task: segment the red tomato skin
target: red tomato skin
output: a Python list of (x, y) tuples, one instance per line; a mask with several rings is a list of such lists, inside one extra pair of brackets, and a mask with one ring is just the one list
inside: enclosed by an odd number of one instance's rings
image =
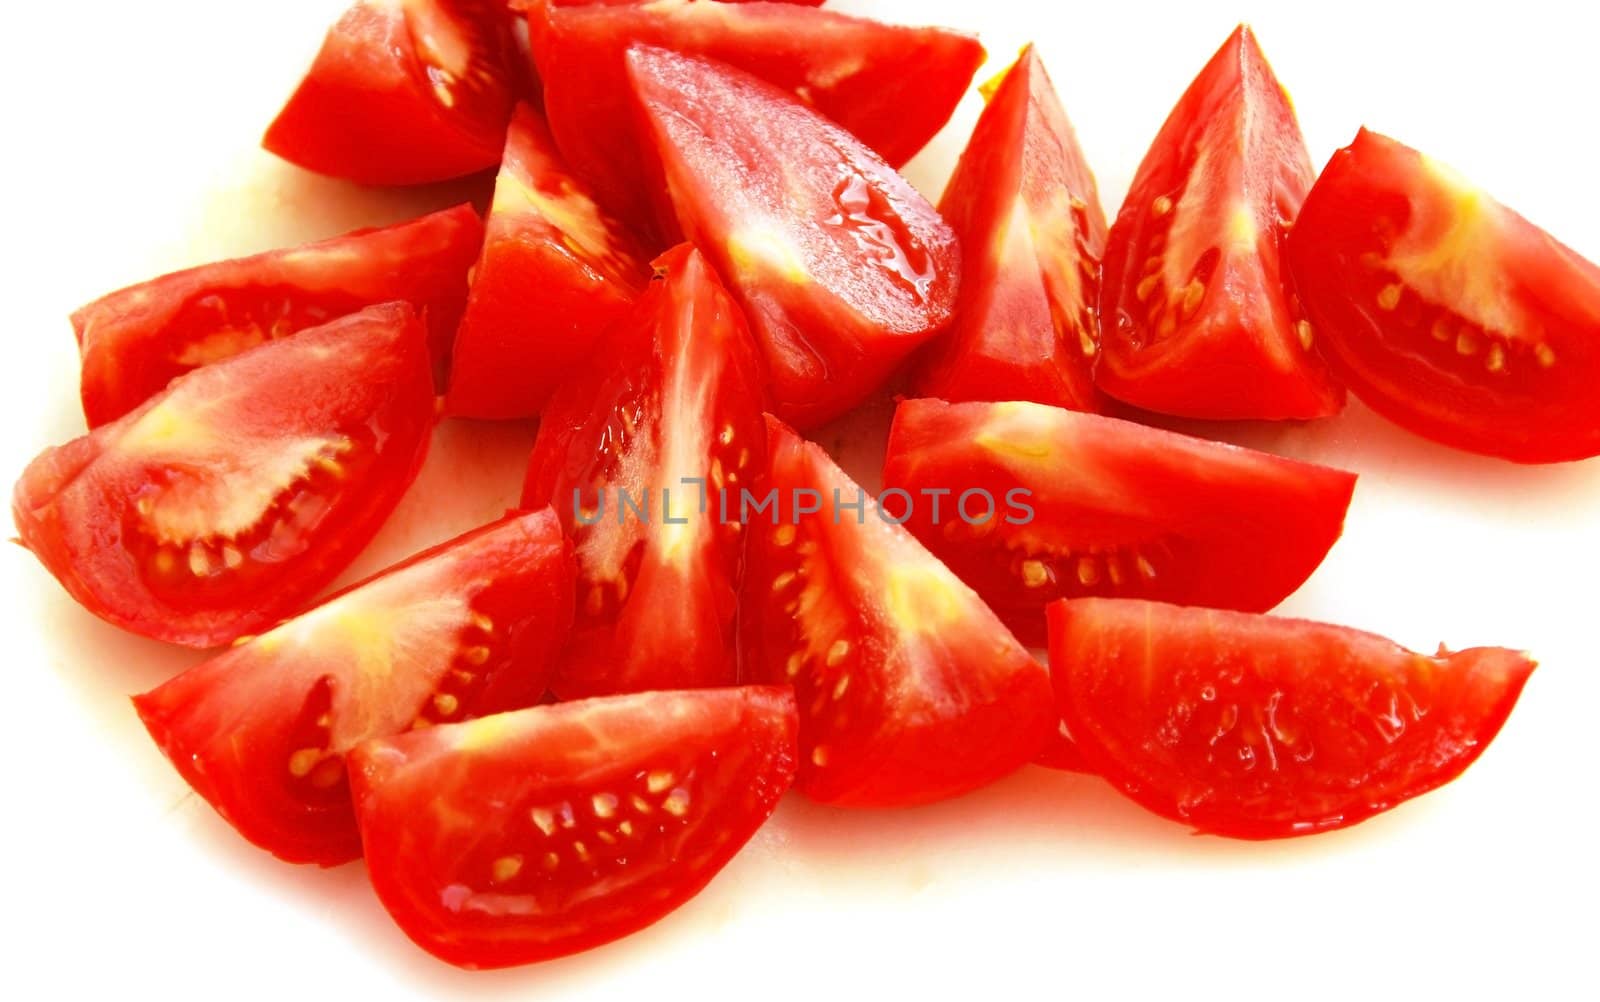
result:
[(643, 252), (622, 225), (597, 207), (583, 185), (562, 164), (540, 115), (528, 105), (521, 105), (513, 118), (483, 250), (474, 271), (470, 296), (457, 336), (446, 410), (451, 415), (484, 419), (510, 419), (537, 416), (566, 375), (596, 351), (605, 332), (628, 312), (649, 275)]
[[(613, 332), (589, 369), (557, 391), (543, 417), (525, 483), (524, 506), (553, 505), (578, 546), (578, 619), (553, 681), (554, 692), (567, 699), (627, 692), (731, 685), (738, 677), (734, 625), (744, 545), (737, 521), (719, 518), (718, 481), (734, 495), (762, 464), (765, 441), (759, 361), (742, 313), (699, 252), (682, 244), (657, 259), (653, 279), (629, 318)], [(647, 515), (622, 508), (620, 491), (626, 488), (635, 502), (648, 492)], [(580, 519), (579, 507), (597, 506), (596, 485), (604, 490), (606, 503), (590, 523)], [(688, 519), (687, 528), (668, 523), (661, 490), (671, 489), (672, 519)], [(697, 477), (706, 492), (706, 511), (697, 511), (700, 489), (682, 482)]]
[[(1475, 190), (1452, 190), (1462, 183), (1412, 149), (1364, 128), (1350, 145), (1335, 154), (1313, 187), (1289, 240), (1288, 255), (1325, 356), (1340, 378), (1371, 408), (1410, 431), (1446, 445), (1524, 463), (1570, 462), (1600, 453), (1600, 270), (1527, 220)], [(1424, 299), (1387, 257), (1414, 236), (1425, 250), (1441, 249), (1448, 257), (1424, 273), (1458, 300), (1445, 303)], [(1445, 276), (1454, 267), (1497, 289), (1482, 308), (1502, 312), (1507, 328), (1490, 332), (1481, 322), (1466, 317), (1475, 290)], [(1471, 241), (1480, 234), (1468, 229), (1457, 248), (1448, 247), (1462, 197), (1482, 224), (1483, 246)], [(1378, 300), (1390, 284), (1401, 293), (1389, 310)], [(1367, 264), (1368, 255), (1384, 259), (1378, 268)]]
[(1058, 771), (1081, 773), (1091, 773), (1077, 746), (1063, 730), (1046, 743), (1044, 749), (1033, 760), (1034, 764)]
[[(796, 719), (794, 697), (786, 687), (754, 687), (643, 693), (537, 707), (494, 718), (367, 742), (352, 754), (352, 780), (370, 877), (381, 901), (405, 933), (424, 950), (449, 963), (474, 970), (545, 961), (595, 947), (650, 926), (696, 895), (756, 832), (794, 779)], [(683, 784), (668, 792), (657, 776)]]
[(1524, 653), (1498, 648), (1476, 648), (1427, 658), (1372, 634), (1321, 623), (1123, 599), (1081, 599), (1056, 602), (1049, 608), (1052, 675), (1061, 712), (1088, 766), (1147, 809), (1205, 832), (1243, 839), (1283, 838), (1350, 826), (1450, 781), (1473, 763), (1502, 727), (1535, 665)]
[[(328, 584), (365, 546), (414, 479), (428, 448), (436, 408), (424, 327), (408, 304), (394, 303), (377, 306), (186, 374), (129, 414), (61, 447), (47, 449), (26, 468), (14, 491), (13, 513), (21, 541), (86, 609), (116, 626), (149, 637), (194, 648), (221, 645), (283, 618)], [(344, 473), (327, 475), (341, 486), (331, 503), (318, 509), (311, 526), (316, 540), (296, 529), (265, 564), (254, 556), (226, 574), (207, 573), (228, 585), (224, 601), (204, 602), (176, 557), (164, 583), (127, 547), (155, 545), (139, 500), (161, 505), (178, 485), (227, 497), (227, 479), (250, 480), (249, 467), (225, 475), (210, 467), (215, 458), (245, 439), (265, 454), (277, 436), (362, 436), (362, 476), (352, 486)], [(222, 392), (233, 398), (226, 438), (199, 421), (194, 411)], [(216, 451), (209, 455), (184, 448), (185, 434), (197, 426)], [(121, 443), (136, 434), (150, 461), (124, 455)], [(172, 435), (179, 445), (169, 448), (162, 435)], [(233, 391), (237, 384), (251, 388), (246, 396)], [(191, 514), (180, 510), (172, 518), (183, 522)]]
[(1086, 411), (1104, 411), (1108, 403), (1093, 382), (1092, 367), (1098, 350), (1097, 279), (1107, 231), (1096, 183), (1037, 52), (1029, 44), (994, 89), (938, 206), (963, 247), (962, 293), (949, 329), (925, 348), (913, 375), (912, 394), (949, 400), (1028, 400)]
[[(346, 783), (343, 747), (333, 748), (333, 728), (354, 730), (337, 739), (346, 746), (414, 727), (452, 722), (530, 705), (541, 696), (572, 616), (572, 556), (555, 515), (548, 510), (508, 517), (416, 555), (336, 595), (320, 607), (257, 638), (232, 647), (132, 701), (146, 729), (187, 782), (247, 840), (288, 862), (334, 866), (360, 857), (360, 838)], [(383, 661), (383, 671), (432, 674), (434, 680), (416, 687), (419, 703), (397, 709), (382, 702), (396, 687), (391, 676), (374, 683), (358, 676), (362, 666), (342, 659), (341, 639), (360, 649), (373, 638), (342, 637), (337, 623), (318, 636), (311, 619), (320, 612), (359, 623), (364, 616), (403, 615), (412, 607), (391, 605), (394, 588), (409, 588), (422, 617), (432, 603), (457, 602), (460, 612), (439, 618), (437, 628), (409, 632), (404, 665)], [(325, 755), (298, 777), (293, 774), (294, 754), (304, 746)], [(318, 714), (355, 719), (316, 726)]]
[(648, 4), (549, 6), (536, 0), (525, 0), (533, 57), (546, 87), (546, 110), (555, 139), (576, 173), (590, 181), (603, 203), (642, 231), (654, 227), (662, 247), (680, 239), (649, 133), (640, 127), (624, 58), (630, 45), (644, 44), (713, 59), (755, 75), (792, 94), (854, 135), (893, 166), (903, 165), (945, 125), (986, 55), (976, 38), (949, 29), (890, 25), (837, 12), (779, 3), (724, 4), (702, 0), (672, 0)]
[[(467, 297), (466, 276), (483, 240), (483, 224), (471, 206), (466, 204), (391, 226), (358, 230), (314, 243), (186, 269), (113, 292), (75, 311), (71, 318), (82, 356), (81, 399), (91, 429), (120, 417), (193, 368), (382, 302), (408, 301), (424, 316), (436, 372), (442, 372)], [(205, 343), (205, 361), (184, 361), (174, 356), (199, 351)]]
[[(368, 185), (413, 185), (440, 181), (491, 168), (499, 160), (505, 130), (524, 74), (509, 20), (499, 0), (420, 0), (402, 5), (376, 0), (357, 0), (330, 30), (310, 70), (266, 132), (261, 145), (270, 152), (308, 170)], [(437, 32), (463, 39), (470, 52), (470, 65), (460, 77), (434, 62), (424, 39)]]
[[(1102, 389), (1125, 403), (1159, 413), (1206, 419), (1310, 419), (1339, 413), (1345, 394), (1303, 339), (1300, 309), (1281, 261), (1283, 238), (1315, 176), (1291, 105), (1249, 29), (1241, 25), (1202, 70), (1167, 119), (1140, 166), (1108, 238), (1100, 289), (1101, 349), (1094, 376)], [(1168, 240), (1184, 220), (1191, 220), (1196, 233), (1181, 247)], [(1249, 218), (1227, 215), (1226, 205), (1247, 205)], [(1182, 275), (1171, 277), (1165, 271), (1174, 254), (1185, 255), (1176, 263)], [(1161, 261), (1155, 272), (1147, 270), (1150, 261)]]

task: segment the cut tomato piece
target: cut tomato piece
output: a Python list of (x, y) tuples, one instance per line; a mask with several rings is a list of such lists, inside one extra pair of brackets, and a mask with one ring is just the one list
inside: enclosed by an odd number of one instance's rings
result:
[(476, 266), (466, 312), (457, 335), (446, 411), (464, 417), (502, 419), (537, 416), (561, 380), (578, 364), (594, 354), (605, 331), (626, 312), (647, 280), (646, 257), (623, 226), (600, 209), (558, 158), (543, 119), (530, 106), (521, 105), (513, 119), (489, 217), (482, 255)]
[(1099, 385), (1114, 397), (1151, 411), (1204, 419), (1306, 419), (1336, 414), (1345, 398), (1312, 348), (1312, 335), (1281, 263), (1282, 243), (1314, 175), (1290, 102), (1249, 30), (1241, 25), (1203, 69), (1171, 113), (1138, 170), (1107, 242), (1101, 293), (1102, 352), (1095, 372)]
[[(557, 143), (578, 175), (590, 180), (604, 203), (639, 227), (657, 226), (665, 243), (677, 236), (651, 140), (637, 128), (635, 104), (623, 57), (629, 46), (640, 43), (713, 59), (749, 72), (788, 92), (855, 135), (892, 165), (900, 166), (925, 145), (948, 120), (985, 55), (975, 38), (952, 30), (891, 25), (835, 12), (778, 3), (723, 4), (706, 0), (658, 0), (650, 3), (550, 7), (538, 0), (525, 0), (534, 58), (546, 87), (546, 111)], [(750, 152), (764, 159), (780, 146)]]
[(1087, 764), (1127, 795), (1159, 814), (1223, 836), (1258, 839), (1308, 834), (1354, 824), (1452, 780), (1471, 764), (1501, 729), (1535, 664), (1523, 654), (1499, 648), (1478, 648), (1430, 657), (1410, 652), (1379, 636), (1321, 623), (1122, 599), (1082, 599), (1057, 602), (1049, 607), (1051, 671), (1061, 712)]
[(436, 371), (441, 373), (467, 296), (467, 275), (483, 239), (483, 226), (471, 205), (463, 205), (393, 226), (359, 230), (316, 243), (190, 268), (114, 292), (76, 311), (71, 318), (82, 353), (81, 397), (90, 428), (119, 418), (186, 372), (372, 305), (396, 301), (410, 301), (426, 319)]
[(1106, 404), (1091, 378), (1099, 340), (1097, 312), (1099, 266), (1107, 231), (1095, 181), (1038, 55), (1030, 44), (997, 84), (938, 206), (959, 237), (963, 253), (962, 293), (950, 329), (925, 350), (912, 385), (916, 395), (953, 400), (1030, 400), (1087, 411), (1101, 411)]
[(1314, 186), (1289, 241), (1289, 259), (1325, 355), (1340, 377), (1373, 409), (1414, 432), (1444, 444), (1522, 462), (1568, 462), (1600, 453), (1600, 269), (1436, 161), (1382, 135), (1362, 130), (1350, 147), (1337, 152)]
[(188, 671), (133, 701), (145, 726), (188, 783), (249, 841), (290, 862), (335, 865), (360, 856), (360, 839), (350, 801), (345, 755), (368, 739), (533, 704), (543, 695), (552, 663), (573, 617), (572, 554), (552, 511), (519, 514), (431, 549)]
[(552, 686), (562, 698), (647, 690), (732, 684), (738, 674), (733, 630), (744, 541), (738, 520), (719, 517), (722, 491), (736, 492), (758, 472), (764, 453), (761, 382), (755, 349), (741, 314), (699, 252), (684, 244), (656, 260), (656, 277), (627, 321), (599, 352), (600, 364), (559, 390), (543, 415), (525, 486), (524, 506), (554, 505), (576, 543), (579, 609), (573, 636)]
[(901, 403), (889, 438), (884, 485), (904, 491), (912, 503), (907, 527), (983, 597), (1026, 643), (1043, 642), (1045, 605), (1058, 598), (1098, 595), (1156, 600), (1263, 612), (1282, 601), (1311, 575), (1339, 537), (1356, 480), (1355, 474), (1104, 417), (1022, 402), (949, 404), (931, 399)]
[(757, 680), (794, 684), (801, 711), (801, 790), (818, 801), (857, 806), (890, 806), (926, 802), (963, 793), (1006, 774), (1035, 757), (1057, 730), (1046, 673), (974, 593), (844, 474), (819, 447), (769, 418), (768, 474), (736, 514), (748, 519), (748, 561), (741, 613), (744, 671)]
[(934, 209), (896, 172), (847, 133), (771, 85), (727, 67), (659, 49), (635, 47), (628, 61), (662, 154), (681, 222), (741, 301), (765, 355), (776, 412), (786, 420), (810, 427), (843, 413), (870, 394), (911, 351), (945, 327), (953, 308), (959, 279), (960, 255), (956, 237)]
[(380, 899), (407, 935), (429, 952), (460, 967), (489, 968), (546, 960), (601, 945), (652, 924), (692, 898), (722, 869), (768, 817), (795, 776), (795, 698), (786, 688), (748, 687), (617, 696), (541, 707), (369, 742), (352, 754), (352, 778), (369, 874)]
[(436, 408), (423, 325), (408, 304), (380, 305), (188, 373), (131, 413), (59, 448), (48, 449), (27, 468), (15, 489), (13, 513), (22, 541), (82, 605), (109, 622), (145, 636), (200, 648), (220, 644), (280, 620), (328, 584), (366, 545), (415, 477), (427, 450)]
[(499, 161), (507, 124), (525, 75), (504, 0), (358, 0), (331, 28), (309, 72), (265, 134), (263, 148), (289, 161), (316, 172), (367, 184), (407, 185), (438, 181), (487, 169)]

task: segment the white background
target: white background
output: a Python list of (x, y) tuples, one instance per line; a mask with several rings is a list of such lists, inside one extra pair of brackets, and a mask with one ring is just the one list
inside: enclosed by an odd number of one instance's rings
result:
[[(697, 900), (642, 935), (584, 956), (509, 973), (459, 973), (416, 951), (386, 919), (357, 864), (329, 872), (283, 866), (244, 843), (185, 787), (147, 739), (126, 700), (198, 658), (117, 632), (78, 609), (20, 547), (0, 552), (5, 681), (1, 992), (13, 998), (473, 997), (969, 997), (1275, 997), (1415, 993), (1595, 998), (1596, 899), (1596, 557), (1600, 555), (1600, 462), (1528, 470), (1452, 452), (1390, 429), (1355, 403), (1344, 417), (1310, 426), (1219, 430), (1235, 440), (1360, 471), (1345, 541), (1284, 610), (1369, 628), (1421, 649), (1489, 643), (1529, 648), (1543, 661), (1500, 740), (1461, 782), (1354, 829), (1292, 842), (1247, 844), (1200, 837), (1142, 812), (1095, 779), (1032, 769), (956, 802), (898, 813), (842, 813), (789, 798), (751, 845)], [(12, 479), (38, 449), (81, 433), (68, 311), (102, 293), (174, 268), (398, 219), (451, 201), (466, 188), (405, 194), (366, 191), (304, 174), (256, 151), (258, 136), (309, 61), (341, 0), (77, 2), (11, 8), (3, 73), (5, 350), (0, 472)], [(1137, 161), (1179, 92), (1239, 20), (1250, 20), (1296, 102), (1318, 166), (1364, 122), (1451, 162), (1592, 258), (1600, 255), (1595, 27), (1578, 5), (1226, 4), (1061, 4), (1012, 0), (879, 0), (836, 7), (981, 31), (995, 72), (1030, 37), (1037, 41), (1114, 213)], [(361, 570), (490, 518), (515, 496), (530, 433), (523, 427), (445, 426), (426, 474)], [(936, 196), (977, 112), (972, 98), (909, 175)], [(872, 455), (871, 427), (858, 432), (855, 452)]]

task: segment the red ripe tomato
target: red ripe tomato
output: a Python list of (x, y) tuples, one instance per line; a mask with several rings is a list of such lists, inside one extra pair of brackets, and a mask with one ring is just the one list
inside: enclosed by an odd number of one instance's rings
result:
[(906, 526), (978, 593), (1027, 643), (1043, 642), (1045, 605), (1055, 599), (1091, 595), (1156, 599), (1185, 604), (1264, 611), (1281, 602), (1315, 570), (1339, 536), (1357, 477), (1349, 473), (1105, 417), (1022, 402), (948, 404), (930, 399), (901, 403), (891, 433), (884, 473), (885, 486), (906, 491), (915, 503)]
[(426, 319), (436, 370), (442, 370), (467, 294), (467, 274), (482, 242), (483, 226), (472, 206), (463, 205), (393, 226), (361, 230), (311, 244), (195, 267), (114, 292), (76, 311), (71, 318), (82, 353), (81, 397), (90, 428), (119, 418), (185, 372), (372, 305), (401, 300), (412, 303)]
[(1328, 362), (1366, 404), (1404, 427), (1441, 443), (1521, 462), (1558, 462), (1600, 455), (1600, 269), (1439, 163), (1382, 135), (1362, 130), (1350, 147), (1337, 152), (1313, 188), (1289, 241), (1289, 260)]
[(578, 570), (577, 617), (573, 635), (551, 686), (563, 698), (655, 689), (727, 685), (737, 678), (733, 628), (744, 539), (736, 519), (720, 517), (720, 491), (736, 492), (756, 473), (764, 454), (759, 363), (742, 315), (699, 253), (685, 244), (656, 260), (656, 275), (633, 314), (598, 353), (600, 363), (558, 391), (542, 418), (524, 491), (524, 506), (553, 504), (575, 542)]
[(550, 959), (597, 946), (646, 927), (690, 900), (716, 875), (764, 822), (794, 778), (796, 717), (793, 695), (785, 688), (749, 687), (626, 695), (539, 707), (364, 743), (352, 755), (352, 782), (369, 874), (381, 901), (408, 936), (433, 955), (464, 968), (499, 967)]
[(504, 0), (358, 0), (330, 30), (308, 74), (266, 132), (262, 145), (268, 151), (313, 171), (366, 184), (408, 185), (438, 181), (490, 168), (499, 160), (507, 124), (524, 74)]
[(925, 349), (911, 388), (916, 395), (953, 400), (1027, 400), (1090, 411), (1102, 410), (1105, 402), (1092, 381), (1092, 366), (1098, 350), (1097, 291), (1107, 229), (1095, 181), (1038, 55), (1030, 44), (993, 88), (985, 109), (938, 206), (958, 236), (963, 250), (962, 295), (949, 331)]
[(1488, 647), (1424, 657), (1367, 632), (1310, 622), (1123, 599), (1085, 599), (1056, 602), (1049, 607), (1051, 666), (1060, 710), (1088, 765), (1148, 809), (1211, 833), (1255, 840), (1300, 835), (1351, 825), (1452, 780), (1473, 762), (1499, 731), (1536, 664), (1518, 652)]
[(145, 636), (196, 647), (219, 645), (281, 619), (327, 585), (365, 546), (414, 478), (428, 447), (436, 407), (422, 323), (408, 305), (380, 305), (188, 373), (129, 414), (32, 461), (15, 488), (13, 513), (22, 541), (82, 605), (109, 622)]
[(545, 105), (555, 139), (576, 173), (592, 182), (601, 201), (638, 227), (659, 226), (665, 244), (677, 236), (649, 137), (637, 130), (635, 102), (623, 58), (630, 45), (645, 44), (717, 60), (757, 76), (786, 91), (859, 138), (892, 166), (904, 164), (939, 131), (963, 96), (985, 54), (976, 39), (953, 30), (890, 25), (831, 11), (778, 3), (725, 4), (700, 0), (657, 0), (648, 4), (550, 6), (538, 0), (521, 0), (527, 11), (533, 55), (546, 89)]
[(843, 413), (870, 394), (912, 350), (945, 327), (953, 308), (959, 277), (959, 249), (955, 235), (934, 210), (901, 176), (846, 132), (771, 85), (728, 67), (655, 48), (636, 47), (628, 53), (629, 65), (662, 157), (683, 227), (739, 297), (765, 355), (775, 412), (787, 420), (810, 427)]
[(799, 789), (818, 801), (858, 806), (908, 805), (957, 795), (1005, 775), (1033, 758), (1058, 729), (1045, 671), (971, 590), (903, 528), (895, 524), (816, 446), (769, 418), (768, 473), (747, 504), (749, 545), (741, 617), (744, 669), (749, 678), (794, 685), (801, 713)]
[(1338, 413), (1345, 397), (1312, 350), (1312, 332), (1290, 287), (1280, 259), (1283, 240), (1314, 174), (1291, 105), (1250, 31), (1241, 25), (1205, 67), (1174, 108), (1138, 170), (1108, 239), (1101, 292), (1102, 352), (1095, 375), (1100, 386), (1114, 397), (1148, 410), (1197, 418), (1314, 418)]
[(520, 105), (514, 117), (487, 224), (487, 236), (473, 276), (470, 298), (456, 338), (446, 410), (452, 414), (473, 418), (504, 419), (536, 416), (567, 372), (594, 354), (604, 331), (627, 312), (648, 277), (644, 254), (624, 227), (598, 207), (558, 158), (543, 119), (530, 106)]
[(544, 693), (550, 667), (572, 618), (572, 555), (552, 511), (516, 515), (431, 549), (188, 671), (133, 701), (145, 726), (185, 779), (246, 838), (287, 861), (335, 865), (360, 856), (360, 841), (346, 778), (346, 753), (371, 738), (530, 705)]

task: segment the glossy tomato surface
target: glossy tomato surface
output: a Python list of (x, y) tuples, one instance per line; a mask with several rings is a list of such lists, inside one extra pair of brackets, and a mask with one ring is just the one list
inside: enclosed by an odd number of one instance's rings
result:
[(985, 55), (976, 38), (949, 29), (890, 25), (837, 12), (779, 3), (724, 4), (710, 0), (658, 0), (648, 4), (548, 6), (536, 0), (525, 0), (534, 59), (546, 87), (545, 103), (556, 141), (576, 172), (592, 181), (603, 202), (638, 226), (656, 225), (664, 241), (675, 239), (676, 225), (668, 208), (650, 138), (639, 130), (624, 58), (629, 46), (641, 43), (713, 59), (749, 72), (786, 91), (853, 134), (891, 164), (898, 167), (923, 147), (949, 118)]
[(384, 304), (190, 372), (126, 416), (34, 459), (16, 486), (12, 510), (22, 541), (86, 609), (117, 626), (157, 639), (198, 647), (217, 645), (258, 630), (295, 611), (336, 576), (368, 542), (414, 478), (428, 447), (436, 410), (423, 323), (406, 304)]
[(946, 326), (954, 306), (961, 271), (958, 239), (934, 209), (901, 176), (849, 134), (777, 88), (729, 67), (659, 49), (636, 47), (629, 52), (629, 66), (664, 163), (681, 223), (739, 298), (764, 353), (775, 414), (808, 428), (835, 417), (864, 400), (910, 352)]
[(91, 428), (123, 416), (183, 373), (375, 304), (409, 301), (425, 319), (436, 371), (442, 371), (467, 295), (467, 274), (482, 244), (483, 226), (472, 206), (463, 205), (392, 226), (360, 230), (319, 242), (191, 268), (114, 292), (76, 311), (71, 318), (82, 355), (81, 398)]
[(1043, 642), (1045, 605), (1058, 598), (1091, 595), (1156, 599), (1184, 604), (1266, 611), (1288, 596), (1316, 569), (1340, 535), (1356, 479), (1355, 474), (1109, 418), (1024, 402), (947, 404), (936, 400), (909, 400), (897, 409), (885, 462), (884, 485), (908, 492), (913, 504), (907, 527), (987, 601), (1027, 643)]
[(1521, 462), (1564, 462), (1600, 453), (1600, 269), (1445, 166), (1387, 137), (1363, 129), (1350, 146), (1337, 152), (1318, 179), (1289, 241), (1289, 259), (1326, 357), (1343, 380), (1372, 408), (1416, 433), (1446, 444)]
[(186, 672), (133, 701), (148, 730), (187, 781), (248, 840), (288, 861), (335, 865), (360, 856), (360, 839), (350, 801), (345, 755), (364, 740), (533, 704), (543, 695), (551, 666), (572, 618), (572, 555), (554, 513), (548, 510), (508, 518), (425, 552)]
[(795, 776), (795, 698), (786, 687), (748, 687), (626, 695), (545, 706), (365, 743), (352, 756), (355, 801), (371, 880), (382, 902), (408, 936), (429, 952), (458, 966), (480, 968), (535, 962), (598, 946), (654, 923), (697, 894), (765, 821)]
[(1523, 653), (1497, 648), (1478, 648), (1428, 657), (1371, 634), (1313, 622), (1120, 599), (1079, 599), (1050, 606), (1050, 658), (1059, 707), (1087, 765), (1147, 808), (1205, 831), (1234, 837), (1263, 839), (1307, 834), (1353, 824), (1454, 779), (1475, 760), (1502, 727), (1534, 666)]
[(738, 520), (720, 516), (724, 491), (734, 496), (755, 477), (764, 456), (762, 393), (757, 355), (742, 314), (701, 255), (685, 244), (657, 259), (655, 277), (630, 316), (598, 353), (593, 365), (558, 392), (542, 418), (524, 490), (524, 506), (553, 504), (575, 542), (578, 567), (578, 612), (573, 638), (562, 658), (552, 688), (563, 698), (646, 690), (732, 684), (737, 670), (733, 631), (744, 542)]
[[(749, 547), (741, 620), (745, 672), (751, 679), (794, 685), (801, 713), (799, 788), (815, 800), (852, 806), (892, 806), (926, 802), (963, 793), (1006, 774), (1033, 758), (1057, 729), (1046, 673), (975, 594), (906, 531), (883, 518), (873, 502), (820, 449), (769, 418), (769, 465), (749, 507)], [(765, 512), (753, 509), (773, 492)]]
[(1102, 410), (1105, 403), (1091, 377), (1099, 340), (1097, 309), (1100, 263), (1107, 231), (1096, 183), (1038, 54), (1030, 44), (1000, 80), (986, 87), (987, 105), (938, 205), (959, 238), (963, 253), (961, 293), (950, 329), (925, 349), (911, 387), (916, 395), (952, 400), (1027, 400), (1090, 411)]
[(330, 30), (309, 72), (264, 135), (265, 149), (312, 171), (367, 184), (407, 185), (438, 181), (490, 168), (500, 159), (506, 126), (526, 74), (512, 32), (512, 21), (502, 0), (357, 0)]
[(446, 408), (450, 414), (474, 418), (503, 419), (536, 416), (561, 380), (595, 353), (606, 330), (626, 313), (648, 277), (644, 254), (623, 226), (597, 206), (582, 183), (569, 172), (555, 150), (543, 119), (531, 106), (520, 105), (513, 119), (488, 221), (482, 254), (474, 269), (470, 296), (456, 339)]
[(1101, 292), (1102, 351), (1095, 374), (1099, 385), (1112, 396), (1148, 410), (1196, 418), (1304, 419), (1332, 415), (1342, 408), (1344, 396), (1313, 349), (1314, 335), (1289, 285), (1281, 257), (1283, 242), (1314, 175), (1290, 102), (1248, 28), (1240, 27), (1214, 56), (1178, 102), (1142, 162), (1108, 239)]

